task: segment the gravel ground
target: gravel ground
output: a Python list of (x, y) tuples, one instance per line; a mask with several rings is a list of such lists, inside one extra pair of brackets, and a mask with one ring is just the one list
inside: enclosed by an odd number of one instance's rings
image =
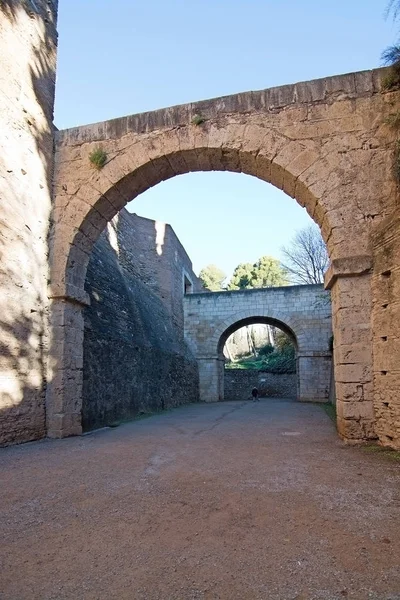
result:
[(347, 447), (338, 439), (331, 421), (320, 406), (268, 399), (258, 403), (238, 402), (186, 406), (154, 417), (84, 436), (57, 441), (48, 440), (0, 450), (1, 485), (0, 494), (1, 535), (0, 554), (1, 565), (0, 600), (50, 599), (87, 600), (131, 599), (138, 600), (318, 600), (349, 599), (400, 600), (400, 464), (359, 448)]

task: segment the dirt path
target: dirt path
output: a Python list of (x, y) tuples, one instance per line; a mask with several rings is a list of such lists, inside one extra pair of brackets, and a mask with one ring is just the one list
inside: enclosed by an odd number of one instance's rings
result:
[(346, 446), (336, 438), (335, 429), (321, 407), (281, 401), (264, 400), (259, 403), (228, 403), (187, 406), (161, 415), (83, 437), (34, 443), (0, 450), (1, 600), (95, 600), (123, 599), (136, 600), (267, 600), (400, 599), (400, 465), (381, 456)]

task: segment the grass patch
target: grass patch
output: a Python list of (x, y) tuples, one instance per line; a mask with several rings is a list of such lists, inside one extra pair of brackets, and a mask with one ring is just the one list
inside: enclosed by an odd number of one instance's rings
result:
[(394, 150), (393, 153), (393, 164), (392, 168), (393, 172), (393, 176), (396, 182), (400, 183), (400, 140), (397, 140), (395, 144)]
[(192, 119), (191, 122), (193, 124), (197, 126), (198, 126), (206, 122), (206, 118), (198, 114), (195, 114)]
[(384, 120), (384, 123), (390, 127), (394, 129), (400, 129), (400, 111), (398, 111), (394, 113), (390, 113)]
[(97, 170), (101, 170), (104, 166), (107, 160), (107, 155), (103, 148), (99, 147), (98, 147), (91, 152), (89, 156), (89, 160), (93, 167), (97, 169)]
[(379, 455), (394, 461), (396, 462), (400, 462), (400, 451), (389, 448), (390, 447), (381, 446), (377, 444), (368, 444), (361, 446), (361, 450), (366, 453), (371, 454)]
[(389, 70), (389, 71), (381, 80), (381, 89), (383, 92), (399, 90), (400, 86), (400, 72), (399, 65), (393, 66)]

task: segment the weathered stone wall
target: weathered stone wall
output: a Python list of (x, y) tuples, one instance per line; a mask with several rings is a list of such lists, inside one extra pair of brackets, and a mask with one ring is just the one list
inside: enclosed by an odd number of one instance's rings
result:
[(299, 393), (300, 399), (304, 400), (317, 402), (322, 401), (329, 401), (331, 382), (331, 371), (332, 357), (330, 351), (324, 351), (320, 352), (317, 350), (311, 353), (299, 354), (297, 361), (297, 367), (299, 375)]
[(254, 387), (258, 388), (260, 397), (277, 397), (296, 398), (297, 392), (297, 378), (295, 373), (291, 374), (282, 374), (268, 373), (254, 370), (232, 369), (226, 369), (224, 372), (224, 400), (248, 400), (251, 396), (251, 391)]
[(398, 214), (385, 221), (373, 237), (374, 253), (374, 273), (372, 279), (373, 301), (373, 312), (372, 322), (373, 338), (375, 406), (376, 430), (380, 440), (385, 445), (400, 448), (400, 215)]
[(87, 274), (86, 289), (92, 304), (84, 310), (85, 325), (83, 367), (83, 430), (89, 430), (131, 418), (141, 412), (150, 412), (198, 400), (198, 365), (184, 342), (183, 329), (183, 313), (184, 273), (197, 285), (197, 279), (192, 270), (190, 261), (170, 226), (132, 215), (123, 210), (108, 226), (94, 247)]
[(47, 237), (51, 203), (51, 183), (53, 168), (53, 135), (52, 128), (57, 36), (56, 29), (57, 1), (39, 0), (31, 1), (3, 0), (0, 4), (0, 288), (0, 444), (21, 442), (39, 438), (45, 435), (45, 396), (47, 353), (47, 316), (48, 312), (47, 289), (48, 270), (47, 257)]
[[(353, 268), (354, 276), (338, 276), (332, 288), (332, 317), (334, 337), (335, 385), (337, 413), (337, 425), (339, 434), (348, 439), (363, 440), (376, 438), (374, 410), (371, 313), (372, 307), (371, 280), (371, 262), (355, 258)], [(327, 283), (330, 287), (335, 276), (331, 277), (328, 269)], [(360, 272), (356, 276), (357, 268)]]

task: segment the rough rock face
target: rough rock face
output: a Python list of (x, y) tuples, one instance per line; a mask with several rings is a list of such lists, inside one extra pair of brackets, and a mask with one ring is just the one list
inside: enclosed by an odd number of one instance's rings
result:
[(198, 368), (183, 339), (183, 312), (184, 274), (197, 286), (197, 279), (192, 271), (190, 261), (171, 228), (163, 224), (131, 215), (124, 210), (113, 221), (95, 245), (88, 268), (86, 289), (91, 299), (91, 306), (84, 310), (85, 327), (83, 363), (83, 387), (82, 424), (85, 431), (130, 418), (141, 412), (147, 413), (198, 400)]
[(56, 29), (57, 1), (39, 0), (31, 1), (1, 0), (0, 5), (0, 324), (0, 444), (17, 443), (39, 438), (45, 436), (45, 391), (46, 387), (48, 315), (47, 282), (48, 277), (47, 238), (51, 206), (51, 182), (53, 171), (53, 108), (57, 35)]

